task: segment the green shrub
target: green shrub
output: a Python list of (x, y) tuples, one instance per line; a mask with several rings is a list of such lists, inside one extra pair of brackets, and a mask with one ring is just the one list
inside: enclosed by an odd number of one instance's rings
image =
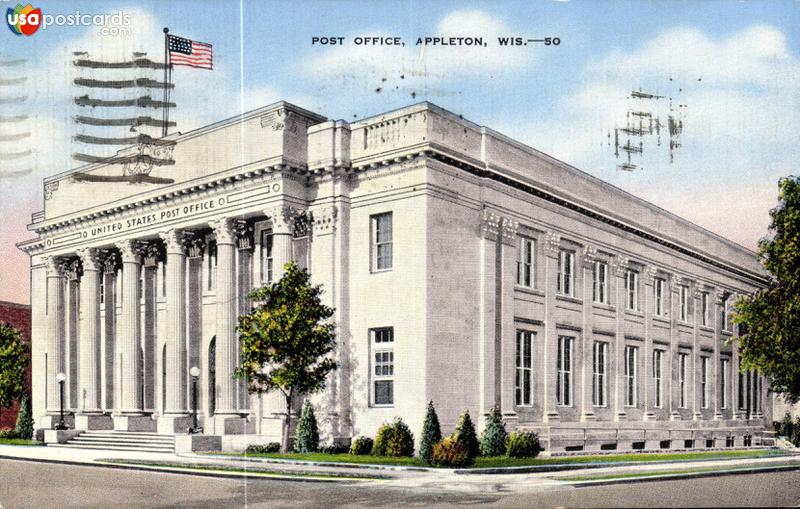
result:
[(372, 451), (372, 455), (400, 457), (414, 455), (414, 442), (413, 435), (407, 425), (398, 417), (392, 424), (383, 424), (379, 429), (375, 439)]
[(312, 405), (307, 400), (303, 405), (297, 427), (294, 443), (294, 451), (298, 453), (303, 453), (316, 452), (319, 448), (319, 433)]
[(426, 462), (430, 463), (430, 461), (434, 445), (441, 441), (442, 437), (441, 433), (440, 424), (432, 401), (429, 401), (427, 408), (426, 416), (423, 425), (420, 446), (420, 455)]
[(506, 447), (507, 455), (512, 458), (535, 458), (542, 450), (537, 434), (529, 431), (515, 431), (508, 435), (506, 442)]
[(445, 438), (433, 446), (430, 463), (436, 466), (457, 468), (472, 465), (475, 459), (469, 456), (467, 446), (464, 442), (459, 440), (454, 435)]
[(34, 421), (32, 415), (30, 400), (28, 396), (24, 395), (20, 402), (20, 407), (16, 425), (16, 433), (19, 438), (32, 439), (34, 430)]
[(0, 439), (15, 439), (20, 438), (14, 429), (9, 429), (5, 430), (0, 430)]
[(355, 455), (366, 455), (370, 454), (373, 448), (373, 441), (371, 438), (363, 436), (358, 436), (352, 443), (350, 449), (350, 454)]
[(789, 413), (786, 413), (782, 419), (782, 420), (777, 422), (775, 429), (776, 433), (780, 436), (790, 437), (794, 428), (794, 424)]
[(456, 440), (463, 443), (466, 447), (467, 453), (472, 460), (479, 455), (479, 444), (476, 431), (467, 409), (461, 416), (455, 430), (453, 437)]
[(506, 443), (507, 433), (497, 408), (492, 408), (490, 412), (486, 427), (480, 438), (480, 454), (485, 457), (494, 456), (503, 456), (506, 452)]
[(791, 423), (789, 426), (787, 438), (795, 447), (800, 447), (800, 416), (794, 421), (788, 421)]
[(319, 452), (332, 455), (345, 454), (349, 452), (350, 446), (349, 444), (335, 443), (330, 445), (324, 446), (319, 449)]
[(255, 453), (259, 454), (264, 453), (276, 453), (280, 451), (280, 443), (276, 442), (271, 442), (267, 444), (252, 444), (247, 447), (246, 453)]

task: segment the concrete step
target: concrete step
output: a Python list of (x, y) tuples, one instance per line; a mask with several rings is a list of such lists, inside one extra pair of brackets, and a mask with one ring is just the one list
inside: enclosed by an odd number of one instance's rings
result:
[(82, 433), (82, 436), (112, 436), (117, 437), (154, 438), (173, 438), (175, 435), (162, 434), (147, 432), (116, 431), (112, 430), (95, 430), (93, 431), (86, 431)]
[(155, 452), (162, 453), (174, 453), (174, 447), (139, 446), (131, 445), (115, 445), (111, 444), (107, 445), (85, 444), (77, 444), (68, 442), (64, 444), (51, 444), (47, 446), (50, 447), (99, 450), (122, 451)]
[(85, 436), (81, 435), (72, 439), (71, 442), (106, 442), (121, 443), (144, 444), (163, 445), (174, 446), (174, 439), (148, 438), (147, 439), (137, 438), (108, 437), (102, 436)]

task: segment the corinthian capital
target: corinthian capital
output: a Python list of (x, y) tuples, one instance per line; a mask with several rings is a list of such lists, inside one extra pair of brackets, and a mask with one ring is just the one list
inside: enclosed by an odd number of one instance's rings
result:
[(45, 266), (47, 277), (63, 277), (63, 265), (59, 257), (51, 256), (47, 256), (43, 258), (43, 262)]
[(184, 254), (185, 248), (185, 237), (181, 231), (175, 228), (159, 232), (159, 236), (164, 243), (167, 253), (180, 254)]
[(483, 209), (480, 221), (480, 232), (481, 236), (490, 240), (496, 240), (500, 234), (500, 232), (502, 221), (502, 217), (494, 211), (487, 209)]
[(216, 241), (218, 245), (225, 244), (235, 244), (236, 237), (235, 233), (234, 222), (231, 218), (223, 217), (215, 220), (209, 221), (209, 224), (213, 229)]
[(545, 237), (544, 248), (545, 253), (550, 256), (558, 256), (561, 244), (561, 237), (559, 233), (553, 232), (548, 232)]
[(123, 263), (141, 263), (142, 253), (141, 247), (138, 242), (131, 240), (124, 240), (116, 243), (115, 245), (120, 252)]
[(293, 234), (294, 230), (294, 222), (303, 212), (303, 210), (292, 206), (280, 205), (264, 212), (271, 218), (273, 233), (286, 234)]
[(101, 267), (98, 250), (94, 248), (78, 248), (76, 252), (82, 263), (84, 271), (99, 271)]

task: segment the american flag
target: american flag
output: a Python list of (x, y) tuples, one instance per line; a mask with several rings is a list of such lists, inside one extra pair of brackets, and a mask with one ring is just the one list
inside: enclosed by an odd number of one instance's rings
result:
[(212, 45), (172, 35), (168, 35), (169, 47), (169, 55), (170, 63), (176, 66), (187, 66), (196, 68), (213, 69), (212, 53)]

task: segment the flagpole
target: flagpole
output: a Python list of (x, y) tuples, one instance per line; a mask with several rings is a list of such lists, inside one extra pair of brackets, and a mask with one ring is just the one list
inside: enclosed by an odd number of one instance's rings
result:
[(162, 119), (163, 120), (162, 137), (166, 137), (168, 133), (169, 105), (168, 106), (169, 96), (169, 75), (168, 71), (170, 66), (169, 61), (169, 27), (163, 27), (164, 37), (164, 93), (163, 95), (164, 99)]

